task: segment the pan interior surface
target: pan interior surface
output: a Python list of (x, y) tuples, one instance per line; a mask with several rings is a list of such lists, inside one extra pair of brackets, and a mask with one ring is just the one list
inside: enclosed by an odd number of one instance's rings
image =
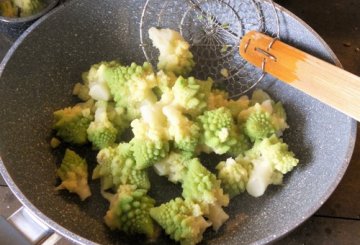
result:
[[(65, 192), (55, 193), (54, 186), (58, 184), (55, 173), (63, 152), (51, 150), (49, 143), (52, 133), (52, 111), (74, 104), (76, 100), (71, 96), (73, 85), (81, 80), (81, 73), (89, 69), (91, 65), (101, 61), (117, 59), (126, 64), (134, 61), (140, 63), (144, 62), (145, 58), (139, 44), (139, 20), (145, 1), (82, 0), (69, 2), (61, 6), (50, 15), (36, 23), (17, 43), (2, 65), (2, 74), (0, 78), (0, 133), (0, 154), (3, 161), (3, 173), (9, 185), (24, 204), (41, 213), (43, 218), (60, 233), (76, 241), (88, 244), (94, 243), (109, 244), (139, 244), (144, 242), (143, 237), (137, 236), (129, 238), (120, 232), (112, 232), (103, 224), (103, 218), (108, 208), (108, 202), (100, 196), (99, 181), (91, 181), (92, 197), (83, 203), (75, 196)], [(321, 103), (270, 77), (266, 77), (258, 87), (264, 88), (272, 97), (283, 102), (288, 114), (289, 129), (285, 132), (284, 139), (300, 160), (300, 164), (295, 171), (285, 177), (283, 186), (269, 188), (265, 195), (259, 198), (254, 198), (244, 194), (234, 199), (225, 210), (230, 216), (229, 220), (218, 233), (209, 230), (205, 234), (204, 240), (210, 244), (244, 244), (269, 242), (285, 234), (301, 223), (318, 209), (336, 187), (348, 165), (354, 145), (356, 124), (353, 120)], [(337, 62), (336, 58), (326, 44), (309, 28), (285, 10), (279, 9), (281, 31), (283, 40), (330, 62)], [(166, 201), (181, 194), (180, 187), (169, 183), (166, 179), (151, 173), (152, 195), (159, 203)], [(86, 155), (91, 171), (95, 165), (95, 152), (83, 147), (79, 153)], [(172, 243), (167, 237), (161, 236), (157, 244), (167, 244)], [(214, 158), (205, 160), (214, 163)]]

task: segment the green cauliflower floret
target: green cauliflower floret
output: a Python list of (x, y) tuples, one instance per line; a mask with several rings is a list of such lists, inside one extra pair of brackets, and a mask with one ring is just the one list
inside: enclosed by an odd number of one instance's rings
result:
[(58, 170), (57, 169), (57, 174), (62, 181), (60, 185), (56, 187), (56, 191), (57, 190), (67, 189), (69, 192), (78, 194), (82, 201), (90, 196), (91, 192), (88, 184), (88, 180), (87, 163), (85, 159), (83, 159), (72, 150), (66, 149), (64, 157)]
[(221, 180), (221, 185), (225, 193), (229, 194), (229, 197), (232, 198), (238, 195), (246, 190), (246, 186), (249, 178), (249, 172), (251, 169), (251, 163), (243, 159), (239, 159), (235, 160), (233, 158), (229, 158), (225, 161), (222, 161), (216, 166), (218, 179)]
[(110, 207), (106, 214), (104, 218), (106, 225), (110, 227), (112, 230), (117, 229), (122, 231), (129, 235), (136, 234), (144, 234), (150, 239), (156, 238), (157, 234), (152, 218), (150, 216), (150, 209), (154, 207), (155, 201), (154, 199), (147, 195), (147, 190), (142, 189), (138, 189), (134, 186), (130, 185), (120, 185), (118, 190), (116, 194), (110, 198)]
[(244, 153), (246, 151), (250, 149), (252, 145), (249, 138), (241, 129), (237, 128), (236, 127), (233, 134), (236, 140), (236, 142), (235, 144), (231, 146), (230, 150), (228, 152), (231, 156), (235, 156), (234, 157)]
[(170, 237), (176, 241), (180, 242), (181, 245), (194, 245), (200, 242), (202, 239), (204, 231), (212, 224), (204, 219), (202, 211), (200, 205), (197, 204), (189, 200), (184, 200), (181, 198), (176, 198), (166, 203), (163, 204), (158, 207), (151, 208), (150, 213), (151, 217), (161, 226)]
[(213, 82), (210, 78), (206, 81), (198, 80), (193, 77), (186, 78), (179, 76), (172, 88), (172, 92), (174, 97), (173, 103), (174, 103), (182, 108), (184, 113), (191, 115), (194, 118), (199, 115), (202, 114), (207, 107), (208, 96), (210, 93)]
[(136, 163), (136, 168), (139, 169), (143, 169), (147, 168), (151, 166), (156, 162), (164, 158), (168, 155), (169, 149), (169, 143), (165, 141), (149, 141), (151, 140), (144, 141), (140, 139), (134, 139), (130, 141), (132, 151), (134, 152), (134, 156)]
[(38, 12), (43, 9), (45, 5), (43, 0), (12, 0), (15, 6), (19, 8), (19, 13), (20, 17), (24, 17), (32, 15)]
[(249, 98), (245, 95), (244, 95), (235, 100), (231, 99), (228, 102), (226, 106), (231, 112), (234, 118), (236, 118), (239, 114), (242, 111), (248, 108), (250, 104), (250, 102)]
[(250, 160), (253, 166), (246, 189), (247, 189), (248, 193), (254, 196), (260, 196), (264, 193), (266, 189), (269, 184), (281, 184), (283, 175), (290, 171), (298, 164), (299, 160), (295, 156), (293, 152), (289, 151), (288, 145), (279, 138), (274, 135), (269, 138), (264, 139), (255, 143), (254, 147), (245, 154), (246, 160)]
[(156, 79), (157, 83), (156, 87), (152, 90), (154, 91), (155, 88), (156, 93), (155, 91), (155, 95), (156, 94), (158, 98), (161, 98), (162, 94), (169, 92), (170, 92), (175, 83), (177, 79), (177, 77), (174, 73), (170, 72), (165, 72), (161, 70), (156, 73)]
[(86, 101), (92, 98), (91, 97), (89, 93), (90, 92), (88, 76), (89, 72), (87, 71), (88, 72), (83, 72), (81, 78), (82, 76), (82, 83), (79, 82), (75, 84), (73, 89), (72, 94), (78, 97), (80, 100), (85, 101)]
[(108, 147), (103, 149), (98, 152), (97, 158), (98, 164), (94, 170), (93, 175), (93, 179), (101, 178), (101, 189), (104, 190), (111, 188), (117, 189), (119, 185), (134, 185), (138, 188), (143, 189), (150, 189), (150, 183), (147, 172), (144, 170), (139, 170), (135, 168), (136, 164), (133, 156), (133, 152), (131, 151), (131, 147), (129, 143), (121, 143), (116, 147)]
[(222, 107), (226, 107), (228, 103), (229, 97), (228, 93), (225, 91), (217, 89), (213, 89), (209, 94), (207, 103), (208, 109), (209, 110), (213, 110)]
[(145, 104), (140, 108), (141, 114), (141, 119), (136, 119), (131, 123), (132, 131), (135, 137), (130, 141), (136, 162), (136, 168), (143, 169), (152, 166), (155, 162), (160, 160), (166, 157), (168, 153), (170, 148), (166, 117), (162, 114), (162, 105), (158, 104), (159, 103), (154, 104), (148, 103), (150, 104)]
[(121, 66), (119, 62), (117, 61), (105, 61), (98, 63), (91, 66), (88, 72), (84, 74), (86, 76), (83, 76), (84, 86), (88, 86), (89, 88), (89, 96), (96, 100), (107, 101), (113, 100), (112, 99), (112, 94), (110, 93), (110, 89), (107, 83), (107, 79), (106, 75), (108, 70), (111, 69)]
[(135, 185), (139, 188), (144, 189), (150, 189), (150, 183), (147, 172), (146, 170), (140, 170), (136, 168), (137, 165), (135, 159), (134, 153), (132, 150), (132, 145), (129, 143), (120, 143), (117, 148), (117, 154), (111, 166), (115, 185), (124, 184), (128, 184)]
[(157, 66), (159, 70), (163, 70), (166, 72), (172, 72), (177, 75), (181, 75), (185, 76), (189, 74), (195, 65), (192, 54), (190, 51), (190, 47), (189, 43), (184, 40), (180, 33), (170, 29), (158, 29), (153, 27), (148, 30), (149, 37), (152, 41), (153, 46), (159, 50), (159, 55), (158, 62)]
[(112, 162), (115, 157), (117, 152), (115, 146), (111, 147), (109, 147), (101, 149), (98, 153), (97, 156), (97, 160), (98, 164), (93, 171), (92, 178), (92, 179), (96, 179), (100, 178), (101, 180), (101, 190), (103, 191), (112, 188), (114, 185), (113, 176), (112, 172), (111, 167)]
[[(271, 119), (271, 115), (267, 112), (265, 111), (261, 111), (260, 106), (259, 109), (252, 113), (250, 115), (246, 121), (245, 126), (245, 131), (246, 133), (253, 141), (258, 139), (262, 139), (267, 137), (275, 133), (275, 128), (273, 124)], [(258, 105), (257, 103), (256, 106)]]
[(58, 110), (53, 113), (55, 121), (53, 127), (56, 131), (56, 135), (60, 138), (66, 142), (73, 144), (81, 145), (87, 143), (87, 129), (92, 121), (93, 120), (93, 116), (91, 112), (92, 103), (82, 103), (76, 105), (73, 107), (69, 107), (64, 109)]
[(190, 122), (188, 128), (183, 128), (182, 132), (179, 134), (175, 135), (174, 140), (174, 148), (179, 150), (188, 152), (190, 154), (195, 153), (195, 151), (198, 145), (200, 137), (200, 128), (196, 123)]
[(222, 208), (222, 206), (227, 206), (229, 203), (229, 196), (223, 193), (223, 190), (220, 185), (221, 181), (216, 178), (216, 176), (204, 167), (196, 157), (187, 163), (188, 170), (183, 180), (182, 185), (183, 190), (182, 194), (185, 199), (191, 200), (197, 203), (201, 204), (204, 211), (204, 214), (212, 224), (214, 230), (218, 230), (220, 227), (229, 217)]
[(109, 120), (107, 114), (107, 101), (99, 101), (96, 103), (95, 120), (91, 122), (87, 130), (88, 139), (93, 145), (96, 149), (100, 149), (105, 148), (114, 144), (117, 138), (118, 130), (114, 126)]
[(228, 152), (232, 147), (236, 146), (237, 142), (237, 138), (239, 138), (234, 120), (229, 109), (222, 107), (217, 109), (209, 111), (205, 111), (202, 115), (198, 117), (199, 125), (201, 125), (202, 129), (201, 143), (209, 147), (213, 151), (218, 154), (223, 154)]
[(260, 156), (268, 160), (274, 167), (278, 171), (285, 174), (293, 169), (298, 163), (298, 159), (296, 159), (293, 152), (289, 151), (288, 146), (282, 139), (277, 137), (274, 135), (270, 137), (256, 143), (252, 149), (248, 154), (248, 156), (253, 156), (253, 154)]
[(196, 148), (197, 148), (200, 136), (200, 129), (197, 124), (193, 123), (192, 123), (188, 129), (188, 133), (183, 135), (180, 135), (180, 137), (175, 138), (174, 145), (175, 149), (188, 152), (191, 154), (191, 153), (195, 153)]
[(81, 83), (77, 83), (74, 85), (73, 92), (72, 90), (73, 95), (77, 96), (80, 100), (85, 101), (86, 101), (92, 98), (91, 97), (89, 94), (89, 87), (86, 85)]
[(177, 107), (172, 105), (167, 105), (169, 106), (164, 106), (162, 110), (167, 119), (169, 136), (174, 141), (174, 145), (175, 149), (192, 153), (194, 153), (199, 142), (200, 134), (200, 127), (194, 122), (190, 120), (184, 115), (182, 113)]
[(252, 141), (269, 137), (273, 134), (280, 136), (282, 133), (288, 126), (286, 122), (286, 114), (281, 102), (274, 103), (266, 93), (261, 90), (256, 90), (253, 95), (252, 102), (254, 105), (245, 110), (244, 110), (239, 113), (238, 120), (239, 122), (244, 125), (244, 129), (245, 133), (249, 136)]
[(117, 130), (117, 139), (119, 139), (122, 134), (126, 129), (130, 127), (130, 122), (126, 114), (126, 109), (110, 101), (106, 103), (106, 111), (108, 119), (113, 125)]
[(249, 107), (250, 103), (248, 96), (244, 95), (235, 100), (231, 99), (229, 99), (229, 95), (226, 91), (214, 89), (211, 92), (208, 96), (207, 107), (208, 105), (208, 110), (211, 110), (216, 109), (221, 107), (225, 107), (229, 109), (230, 110), (233, 117), (236, 118), (241, 111), (246, 109)]
[(265, 90), (259, 89), (257, 89), (252, 93), (250, 103), (252, 105), (259, 104), (263, 103), (263, 102), (268, 100), (272, 100), (269, 94), (264, 91)]
[(104, 73), (104, 77), (110, 89), (110, 91), (113, 96), (115, 102), (120, 106), (126, 109), (126, 113), (130, 122), (140, 116), (140, 106), (146, 101), (152, 103), (157, 102), (157, 97), (153, 91), (153, 90), (157, 85), (157, 80), (155, 75), (150, 64), (146, 62), (141, 66), (133, 63), (129, 66), (120, 66), (106, 67)]
[(187, 161), (191, 159), (191, 155), (185, 153), (171, 152), (167, 157), (159, 161), (154, 164), (154, 168), (156, 173), (161, 176), (167, 176), (169, 180), (170, 181), (174, 183), (181, 182), (182, 182), (185, 175), (187, 171)]

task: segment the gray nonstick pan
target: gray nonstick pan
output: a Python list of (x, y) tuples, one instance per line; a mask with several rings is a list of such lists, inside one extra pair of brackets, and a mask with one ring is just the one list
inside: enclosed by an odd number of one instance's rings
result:
[[(73, 85), (81, 79), (81, 73), (89, 69), (90, 65), (106, 60), (118, 59), (123, 63), (146, 61), (140, 38), (140, 21), (146, 1), (115, 0), (74, 0), (61, 5), (35, 23), (18, 39), (1, 64), (0, 91), (0, 170), (10, 188), (24, 206), (19, 212), (20, 216), (34, 215), (37, 222), (43, 224), (44, 232), (39, 236), (34, 236), (33, 241), (40, 240), (54, 232), (81, 244), (144, 244), (144, 238), (140, 236), (129, 237), (120, 232), (111, 231), (104, 225), (103, 218), (108, 207), (108, 202), (100, 196), (99, 181), (92, 181), (90, 185), (93, 196), (82, 203), (77, 197), (66, 192), (55, 193), (54, 188), (57, 183), (55, 172), (61, 159), (62, 151), (52, 151), (48, 143), (52, 135), (52, 111), (72, 104), (76, 101), (71, 95)], [(265, 76), (256, 86), (264, 89), (277, 100), (282, 100), (288, 113), (289, 128), (285, 133), (284, 137), (289, 146), (300, 159), (300, 163), (296, 170), (285, 177), (283, 186), (273, 186), (259, 199), (244, 194), (234, 199), (225, 210), (231, 217), (219, 232), (206, 231), (203, 244), (262, 244), (274, 241), (285, 235), (306, 220), (326, 201), (341, 179), (348, 165), (353, 150), (356, 133), (356, 121), (308, 96), (269, 76)], [(277, 5), (282, 40), (329, 62), (341, 66), (335, 55), (321, 38), (309, 27), (295, 16)], [(180, 188), (170, 184), (163, 178), (151, 174), (152, 194), (159, 204), (180, 194)], [(83, 147), (80, 152), (87, 156), (91, 171), (95, 164), (95, 152)], [(272, 10), (268, 2), (257, 2), (265, 13)], [(158, 239), (157, 244), (171, 244), (170, 239), (163, 235)], [(0, 222), (3, 227), (8, 227), (5, 222)]]

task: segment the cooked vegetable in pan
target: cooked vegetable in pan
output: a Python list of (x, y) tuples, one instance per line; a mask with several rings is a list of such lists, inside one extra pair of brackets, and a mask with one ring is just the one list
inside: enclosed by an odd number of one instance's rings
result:
[[(201, 241), (203, 233), (210, 226), (216, 231), (230, 218), (223, 208), (229, 205), (230, 200), (245, 192), (255, 197), (262, 196), (270, 184), (278, 185), (282, 183), (283, 175), (291, 171), (299, 162), (280, 136), (289, 127), (286, 121), (286, 112), (281, 102), (276, 102), (265, 92), (261, 90), (254, 91), (251, 97), (243, 96), (235, 100), (229, 98), (227, 92), (216, 89), (213, 79), (201, 80), (189, 75), (194, 66), (190, 46), (179, 33), (169, 29), (159, 29), (151, 28), (148, 33), (154, 45), (160, 52), (157, 70), (153, 69), (150, 63), (125, 65), (118, 61), (104, 61), (94, 65), (82, 76), (83, 82), (75, 85), (73, 92), (82, 102), (67, 108), (54, 112), (56, 137), (69, 144), (67, 146), (76, 151), (76, 147), (82, 145), (91, 145), (93, 150), (97, 150), (97, 165), (92, 174), (92, 179), (100, 179), (102, 195), (111, 202), (109, 210), (105, 215), (105, 223), (112, 229), (118, 229), (128, 234), (145, 234), (151, 241), (157, 238), (159, 226), (173, 239), (183, 244), (195, 244)], [(172, 182), (182, 186), (182, 195), (165, 203), (157, 203), (147, 192), (151, 188), (148, 173), (149, 168), (154, 168), (156, 173), (167, 178)], [(76, 166), (80, 159), (74, 156), (70, 158), (68, 149), (58, 174), (65, 183), (65, 176), (72, 176), (73, 168), (64, 166)], [(212, 170), (201, 163), (199, 154), (215, 154), (223, 156), (223, 160), (214, 164)], [(61, 184), (61, 187), (80, 194), (82, 199), (87, 198), (78, 188), (89, 188), (83, 181), (73, 181), (71, 185)], [(127, 129), (131, 129), (132, 135), (131, 139), (126, 141), (123, 136)]]

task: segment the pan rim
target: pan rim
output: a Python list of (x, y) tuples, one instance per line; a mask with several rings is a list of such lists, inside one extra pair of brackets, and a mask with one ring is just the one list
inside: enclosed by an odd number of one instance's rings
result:
[[(272, 235), (261, 239), (251, 244), (264, 244), (278, 240), (298, 227), (316, 212), (332, 194), (342, 179), (350, 162), (354, 150), (356, 138), (357, 124), (355, 120), (351, 119), (351, 123), (350, 128), (351, 132), (348, 149), (345, 157), (340, 169), (337, 174), (335, 180), (319, 199), (319, 202), (309, 208), (308, 212), (303, 214), (303, 220), (297, 220), (290, 228), (279, 231), (276, 235)], [(27, 208), (38, 217), (47, 225), (52, 229), (66, 238), (78, 243), (87, 244), (98, 244), (70, 231), (53, 220), (48, 217), (31, 203), (17, 186), (8, 172), (4, 163), (0, 157), (0, 172), (11, 191), (16, 196), (23, 206)], [(31, 32), (44, 22), (48, 18), (70, 5), (81, 1), (74, 0), (70, 2), (61, 4), (46, 14), (35, 22), (16, 40), (3, 59), (0, 64), (0, 78), (7, 64), (17, 49)], [(316, 37), (317, 41), (319, 41), (328, 53), (335, 65), (342, 67), (342, 65), (337, 57), (326, 42), (322, 39), (320, 35), (301, 19), (285, 8), (275, 3), (275, 6), (278, 12), (285, 14), (297, 21)], [(269, 4), (269, 1), (264, 1), (268, 4)]]

